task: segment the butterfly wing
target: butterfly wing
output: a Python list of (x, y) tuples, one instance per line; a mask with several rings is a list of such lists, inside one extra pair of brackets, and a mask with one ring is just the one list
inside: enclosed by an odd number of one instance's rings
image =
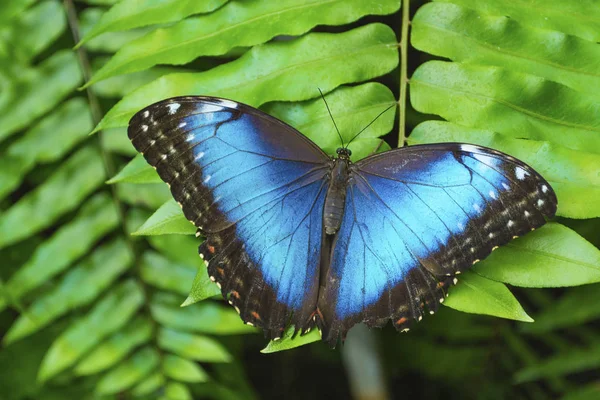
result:
[(319, 308), (324, 317), (323, 338), (334, 345), (354, 324), (363, 321), (370, 326), (383, 326), (390, 318), (398, 330), (406, 329), (413, 319), (421, 320), (425, 305), (431, 313), (436, 311), (454, 277), (488, 255), (497, 247), (544, 224), (545, 218), (555, 216), (557, 200), (549, 184), (531, 168), (517, 159), (492, 149), (471, 145), (449, 143), (415, 146), (385, 152), (362, 160), (352, 166), (343, 221), (331, 255), (331, 262), (326, 279), (326, 290), (319, 298)]
[(223, 295), (239, 311), (244, 322), (261, 327), (272, 337), (278, 337), (290, 319), (300, 329), (306, 328), (310, 313), (315, 309), (317, 299), (319, 259), (322, 231), (322, 212), (330, 160), (316, 145), (290, 126), (254, 108), (232, 101), (210, 97), (178, 97), (156, 103), (138, 112), (130, 122), (128, 134), (134, 145), (170, 187), (172, 194), (182, 207), (184, 214), (206, 238), (198, 251), (208, 266), (209, 275), (220, 287)]

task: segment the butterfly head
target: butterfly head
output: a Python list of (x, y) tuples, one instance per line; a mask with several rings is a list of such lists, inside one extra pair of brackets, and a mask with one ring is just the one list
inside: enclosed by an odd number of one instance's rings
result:
[(336, 150), (336, 152), (339, 158), (345, 159), (349, 159), (352, 153), (348, 148), (345, 148), (341, 147)]

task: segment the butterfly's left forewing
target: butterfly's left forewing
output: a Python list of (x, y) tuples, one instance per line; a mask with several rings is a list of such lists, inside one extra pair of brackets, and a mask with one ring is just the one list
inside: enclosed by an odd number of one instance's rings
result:
[(557, 202), (550, 185), (534, 170), (512, 157), (494, 150), (471, 145), (449, 143), (408, 147), (378, 154), (360, 161), (352, 167), (343, 221), (334, 245), (324, 290), (319, 299), (319, 308), (324, 316), (324, 339), (334, 345), (354, 323), (363, 322), (370, 326), (383, 326), (390, 318), (398, 330), (406, 329), (412, 320), (420, 320), (424, 312), (437, 310), (455, 276), (487, 256), (497, 247), (544, 224), (545, 218), (554, 216)]
[(131, 120), (128, 133), (133, 143), (169, 186), (174, 197), (180, 204), (186, 217), (195, 224), (206, 239), (198, 250), (208, 266), (209, 275), (219, 286), (223, 294), (240, 313), (243, 321), (263, 328), (270, 337), (279, 337), (289, 321), (300, 329), (309, 327), (307, 322), (316, 304), (322, 229), (322, 207), (327, 187), (326, 175), (329, 169), (329, 158), (315, 145), (294, 129), (258, 110), (232, 101), (209, 97), (179, 97), (156, 103), (137, 113)]

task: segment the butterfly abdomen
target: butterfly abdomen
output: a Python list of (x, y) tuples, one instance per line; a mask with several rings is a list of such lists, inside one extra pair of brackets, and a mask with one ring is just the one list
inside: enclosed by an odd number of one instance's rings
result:
[(325, 201), (323, 216), (326, 234), (333, 235), (340, 229), (344, 211), (346, 198), (346, 191), (349, 174), (349, 165), (350, 161), (345, 157), (340, 157), (335, 160), (331, 173), (329, 185)]

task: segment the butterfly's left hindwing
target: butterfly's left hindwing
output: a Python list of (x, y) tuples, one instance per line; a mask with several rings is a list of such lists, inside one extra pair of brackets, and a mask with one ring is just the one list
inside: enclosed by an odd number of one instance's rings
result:
[(356, 323), (365, 321), (369, 326), (381, 326), (391, 319), (398, 330), (406, 329), (413, 320), (420, 320), (425, 312), (435, 312), (456, 275), (487, 256), (497, 247), (544, 224), (546, 217), (554, 217), (557, 201), (550, 185), (530, 167), (508, 155), (478, 146), (448, 143), (416, 146), (381, 153), (362, 160), (352, 166), (343, 221), (333, 249), (324, 292), (320, 296), (318, 306), (324, 317), (323, 339), (334, 345)]
[(170, 187), (172, 194), (182, 207), (184, 214), (207, 239), (198, 250), (208, 266), (209, 275), (220, 287), (223, 294), (240, 313), (244, 321), (263, 328), (271, 337), (278, 337), (290, 319), (299, 329), (308, 327), (309, 316), (315, 308), (318, 286), (319, 253), (321, 245), (322, 206), (327, 188), (326, 178), (330, 159), (315, 145), (291, 127), (253, 108), (227, 100), (208, 97), (180, 97), (159, 102), (140, 111), (131, 119), (128, 134), (134, 145)]

